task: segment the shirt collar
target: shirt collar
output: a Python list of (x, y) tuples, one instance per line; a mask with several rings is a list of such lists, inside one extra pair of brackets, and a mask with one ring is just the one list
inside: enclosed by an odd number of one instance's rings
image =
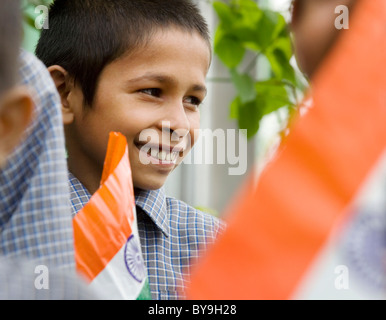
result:
[[(169, 234), (169, 224), (166, 200), (166, 196), (163, 188), (156, 190), (147, 190), (135, 189), (135, 199), (136, 205), (146, 213), (154, 223), (168, 238)], [(69, 182), (70, 188), (72, 212), (74, 216), (88, 201), (92, 196), (79, 180), (69, 171)]]
[(135, 195), (136, 205), (142, 209), (151, 219), (155, 224), (164, 234), (167, 238), (169, 235), (169, 225), (167, 208), (166, 197), (165, 193), (163, 188), (156, 190), (147, 190), (135, 189)]

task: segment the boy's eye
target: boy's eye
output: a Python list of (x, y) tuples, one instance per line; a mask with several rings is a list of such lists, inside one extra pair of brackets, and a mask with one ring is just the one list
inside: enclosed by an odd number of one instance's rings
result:
[(152, 96), (159, 97), (161, 96), (161, 91), (162, 93), (161, 89), (157, 88), (146, 88), (148, 89), (143, 89), (139, 91), (141, 92)]
[(195, 107), (196, 108), (198, 108), (202, 102), (201, 99), (198, 98), (193, 96), (189, 96), (184, 99), (184, 103), (186, 103)]

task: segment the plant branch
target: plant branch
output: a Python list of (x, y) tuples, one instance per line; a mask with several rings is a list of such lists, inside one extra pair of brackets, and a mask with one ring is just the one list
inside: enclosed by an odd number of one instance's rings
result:
[(256, 66), (257, 60), (261, 53), (257, 53), (253, 58), (251, 61), (247, 66), (244, 71), (244, 73), (249, 73), (254, 66)]

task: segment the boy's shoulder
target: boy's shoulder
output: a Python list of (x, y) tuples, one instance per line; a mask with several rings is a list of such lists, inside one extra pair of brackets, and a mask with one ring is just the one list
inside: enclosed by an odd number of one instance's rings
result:
[(221, 231), (221, 229), (225, 228), (225, 222), (218, 217), (214, 215), (196, 208), (188, 204), (183, 201), (170, 196), (166, 196), (166, 201), (169, 207), (173, 208), (177, 207), (179, 212), (179, 219), (184, 219), (196, 221), (195, 222), (197, 226), (202, 225), (205, 229), (209, 227), (210, 228), (214, 228), (218, 231)]
[(174, 230), (178, 230), (179, 233), (192, 232), (201, 234), (206, 237), (211, 237), (216, 238), (225, 228), (225, 223), (220, 219), (211, 214), (202, 211), (195, 208), (181, 200), (166, 195), (163, 188), (156, 190), (149, 190), (145, 191), (141, 190), (136, 196), (136, 203), (155, 223), (166, 234)]

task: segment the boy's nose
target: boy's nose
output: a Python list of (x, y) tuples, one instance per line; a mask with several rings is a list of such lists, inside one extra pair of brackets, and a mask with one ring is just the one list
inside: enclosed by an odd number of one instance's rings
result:
[(175, 105), (165, 109), (165, 115), (162, 121), (162, 130), (171, 132), (178, 135), (178, 137), (183, 138), (189, 133), (191, 125), (186, 113), (184, 106), (182, 105)]

